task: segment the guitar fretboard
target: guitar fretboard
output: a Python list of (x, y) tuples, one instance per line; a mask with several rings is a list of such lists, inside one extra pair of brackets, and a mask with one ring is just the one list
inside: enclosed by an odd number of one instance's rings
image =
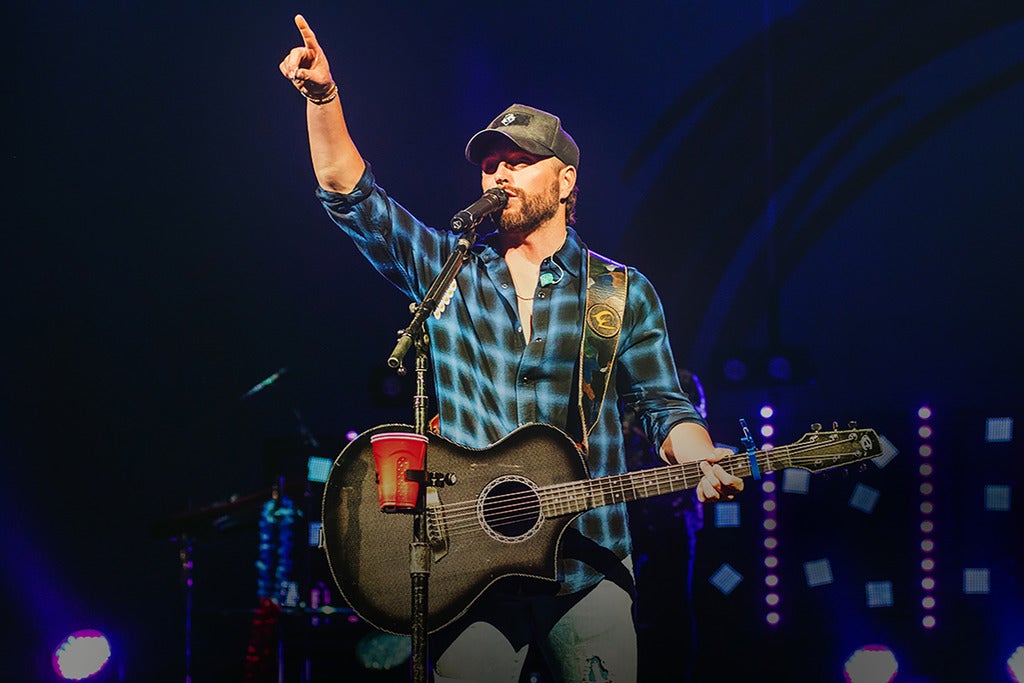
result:
[[(698, 462), (690, 462), (681, 464), (668, 465), (593, 479), (547, 486), (540, 489), (542, 512), (547, 518), (575, 514), (594, 508), (695, 488), (703, 475)], [(765, 473), (787, 467), (790, 446), (780, 446), (770, 452), (759, 450), (754, 453), (760, 472)], [(718, 462), (728, 473), (741, 478), (751, 477), (752, 470), (748, 454), (743, 452), (724, 458)]]

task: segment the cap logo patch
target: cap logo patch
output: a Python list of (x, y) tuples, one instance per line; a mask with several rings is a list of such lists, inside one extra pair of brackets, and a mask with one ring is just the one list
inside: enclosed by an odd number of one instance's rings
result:
[(517, 125), (528, 126), (532, 117), (530, 115), (524, 114), (508, 113), (499, 121), (500, 125), (505, 126)]

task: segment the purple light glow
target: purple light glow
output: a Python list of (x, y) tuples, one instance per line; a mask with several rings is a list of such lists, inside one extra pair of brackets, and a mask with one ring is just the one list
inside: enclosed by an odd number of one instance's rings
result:
[(884, 645), (870, 644), (862, 647), (857, 650), (849, 657), (844, 666), (844, 678), (847, 683), (888, 683), (894, 680), (899, 668), (896, 658), (890, 649)]
[(54, 651), (51, 660), (54, 671), (66, 680), (83, 680), (100, 672), (107, 664), (111, 656), (111, 649), (108, 639), (100, 632), (93, 629), (84, 629), (75, 632), (66, 637)]

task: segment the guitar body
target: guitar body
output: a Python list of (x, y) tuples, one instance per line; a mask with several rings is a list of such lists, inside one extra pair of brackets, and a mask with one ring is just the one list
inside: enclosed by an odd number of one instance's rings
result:
[[(430, 563), (427, 627), (432, 633), (462, 615), (488, 586), (506, 576), (525, 576), (555, 581), (558, 543), (564, 530), (577, 514), (547, 515), (538, 491), (541, 487), (588, 479), (587, 465), (573, 441), (559, 429), (534, 423), (520, 428), (486, 449), (469, 449), (430, 433), (426, 464), (428, 471), (455, 476), (455, 483), (428, 490), (427, 516)], [(411, 631), (410, 543), (413, 538), (414, 515), (380, 512), (370, 435), (386, 431), (414, 431), (409, 425), (382, 425), (367, 431), (348, 444), (335, 461), (323, 495), (323, 543), (332, 575), (346, 600), (357, 614), (381, 630), (405, 635)]]
[[(489, 586), (504, 577), (519, 576), (555, 582), (557, 550), (568, 523), (585, 510), (695, 488), (702, 476), (699, 462), (693, 461), (591, 479), (580, 451), (570, 438), (552, 426), (534, 424), (521, 427), (485, 449), (468, 449), (436, 435), (428, 435), (426, 468), (452, 480), (443, 487), (428, 487), (425, 516), (429, 557), (427, 629), (434, 632), (461, 616)], [(381, 630), (402, 634), (411, 633), (411, 543), (413, 539), (414, 515), (380, 512), (370, 436), (383, 431), (415, 431), (407, 425), (381, 425), (360, 435), (341, 452), (330, 471), (323, 498), (323, 543), (331, 572), (346, 601), (360, 616)], [(716, 462), (736, 477), (751, 477), (789, 467), (819, 472), (897, 452), (874, 432), (851, 423), (848, 430), (823, 431), (818, 423), (797, 442), (763, 451), (747, 450)]]

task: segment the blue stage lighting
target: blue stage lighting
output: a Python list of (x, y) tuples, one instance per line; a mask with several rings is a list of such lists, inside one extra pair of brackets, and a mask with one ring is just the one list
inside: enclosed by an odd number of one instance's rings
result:
[(984, 489), (985, 509), (989, 511), (1009, 511), (1011, 506), (1011, 490), (1009, 485), (986, 485)]
[(320, 543), (320, 536), (322, 529), (322, 521), (311, 521), (309, 525), (308, 542), (310, 547), (319, 547)]
[(108, 664), (112, 653), (109, 641), (101, 632), (93, 629), (83, 629), (70, 634), (56, 648), (51, 659), (54, 670), (65, 680), (83, 680), (98, 674)]
[(714, 507), (714, 514), (715, 524), (717, 528), (730, 527), (739, 527), (741, 522), (740, 509), (739, 503), (735, 502), (719, 502)]
[(723, 563), (715, 573), (709, 579), (710, 583), (714, 586), (721, 592), (726, 595), (732, 592), (739, 584), (744, 577), (727, 563)]
[(973, 594), (988, 594), (990, 591), (990, 572), (988, 568), (965, 568), (963, 574), (963, 593), (968, 595)]
[(809, 587), (814, 587), (833, 583), (833, 576), (829, 560), (827, 559), (821, 559), (804, 563), (804, 567), (806, 580)]
[(993, 443), (1003, 443), (1012, 441), (1013, 429), (1013, 419), (1008, 417), (992, 418), (986, 419), (985, 441)]
[(783, 471), (782, 491), (789, 493), (802, 494), (807, 494), (809, 490), (811, 472), (807, 470), (795, 468), (788, 468)]
[(894, 654), (889, 648), (883, 645), (872, 644), (863, 646), (854, 652), (847, 660), (844, 666), (844, 678), (847, 683), (889, 683), (893, 681), (898, 671), (898, 663)]
[(881, 435), (878, 435), (882, 453), (870, 461), (880, 469), (887, 465), (898, 455), (899, 451), (888, 439)]
[(878, 490), (866, 485), (858, 483), (855, 488), (849, 500), (849, 506), (864, 512), (870, 514), (878, 500), (880, 494)]
[(865, 583), (867, 607), (888, 607), (893, 605), (893, 586), (891, 581), (877, 581)]
[(307, 480), (310, 482), (321, 483), (325, 483), (328, 479), (331, 468), (333, 464), (332, 460), (322, 457), (313, 456), (307, 459)]

